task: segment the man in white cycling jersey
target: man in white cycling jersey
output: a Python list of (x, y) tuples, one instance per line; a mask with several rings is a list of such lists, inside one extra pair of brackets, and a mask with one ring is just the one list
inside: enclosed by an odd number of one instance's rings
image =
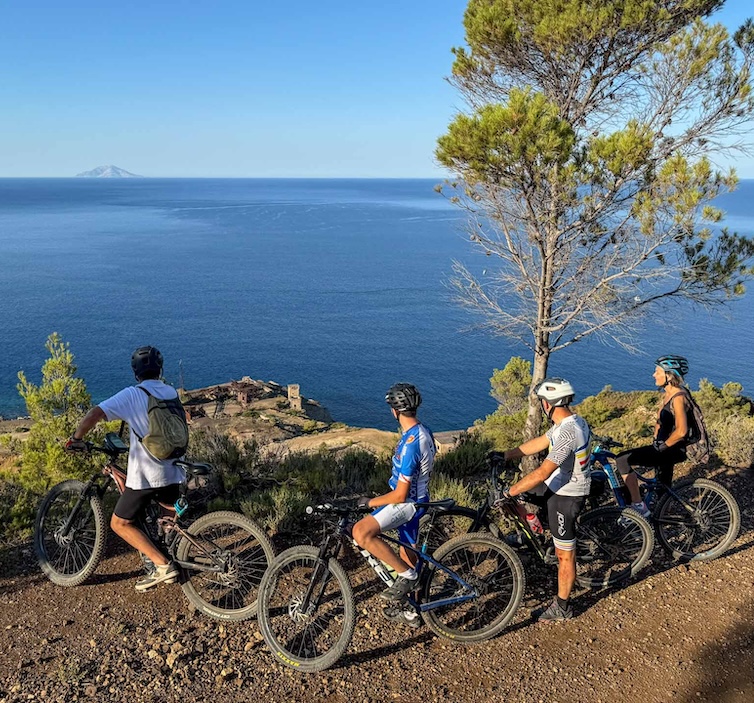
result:
[(509, 496), (519, 496), (523, 493), (535, 490), (540, 499), (526, 497), (529, 501), (546, 505), (550, 528), (558, 561), (558, 592), (551, 605), (539, 615), (539, 621), (553, 621), (569, 619), (573, 616), (570, 595), (576, 579), (575, 536), (576, 520), (583, 507), (590, 488), (589, 469), (588, 465), (590, 430), (585, 420), (569, 409), (574, 397), (574, 389), (567, 380), (560, 378), (546, 378), (534, 389), (543, 411), (554, 425), (544, 434), (504, 453), (505, 459), (514, 459), (549, 451), (541, 465), (508, 489)]
[[(411, 384), (399, 383), (391, 387), (386, 394), (386, 402), (390, 405), (394, 417), (399, 423), (402, 433), (392, 460), (392, 473), (388, 484), (391, 492), (372, 498), (366, 496), (359, 498), (359, 506), (377, 508), (354, 525), (352, 534), (358, 544), (397, 572), (396, 582), (381, 594), (382, 599), (398, 604), (404, 601), (409, 593), (416, 589), (418, 582), (418, 574), (415, 568), (416, 556), (402, 548), (399, 557), (388, 544), (379, 537), (380, 533), (397, 528), (401, 540), (415, 546), (418, 540), (419, 520), (424, 511), (417, 508), (415, 504), (429, 501), (428, 485), (434, 461), (435, 445), (431, 431), (418, 421), (416, 413), (422, 399), (418, 389)], [(419, 618), (413, 618), (401, 608), (394, 608), (384, 613), (391, 619), (404, 621), (408, 624), (418, 626)]]

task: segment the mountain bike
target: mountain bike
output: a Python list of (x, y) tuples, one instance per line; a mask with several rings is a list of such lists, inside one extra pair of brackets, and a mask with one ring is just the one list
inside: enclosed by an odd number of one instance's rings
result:
[[(581, 587), (595, 589), (613, 586), (630, 579), (645, 566), (654, 548), (654, 535), (651, 525), (635, 511), (615, 506), (605, 506), (583, 512), (577, 520), (576, 540), (577, 581)], [(456, 506), (440, 514), (431, 525), (422, 525), (430, 551), (451, 536), (464, 532), (488, 532), (497, 537), (504, 531), (510, 533), (520, 545), (528, 549), (546, 565), (557, 565), (557, 559), (544, 534), (538, 534), (532, 531), (517, 499), (503, 497), (499, 478), (505, 477), (508, 485), (516, 482), (517, 473), (502, 460), (490, 457), (491, 474), (488, 497), (476, 508)], [(507, 530), (501, 531), (498, 520), (502, 520)]]
[[(348, 505), (325, 504), (307, 508), (307, 513), (324, 516), (325, 526), (319, 547), (299, 546), (283, 551), (271, 564), (260, 584), (258, 621), (265, 641), (280, 662), (299, 671), (320, 671), (333, 665), (345, 652), (352, 638), (356, 616), (354, 596), (348, 576), (337, 559), (349, 541), (367, 561), (381, 581), (390, 587), (395, 580), (381, 562), (356, 544), (349, 532), (354, 516), (369, 510)], [(461, 643), (482, 642), (500, 633), (515, 615), (523, 594), (525, 578), (520, 559), (504, 542), (479, 532), (452, 539), (430, 555), (424, 545), (416, 547), (382, 533), (381, 538), (392, 545), (402, 547), (416, 555), (420, 577), (418, 590), (406, 601), (434, 633)], [(432, 516), (454, 507), (454, 501), (447, 499), (443, 501), (416, 504)]]
[[(250, 519), (238, 513), (224, 511), (208, 513), (191, 522), (184, 521), (183, 517), (189, 508), (187, 482), (179, 486), (179, 497), (172, 509), (152, 502), (137, 520), (139, 526), (181, 569), (181, 587), (188, 600), (200, 611), (215, 618), (226, 620), (243, 620), (255, 615), (258, 587), (265, 570), (274, 557), (273, 548), (264, 530)], [(37, 512), (34, 531), (34, 547), (39, 564), (47, 577), (55, 584), (68, 587), (81, 584), (95, 572), (104, 552), (107, 530), (103, 499), (107, 491), (113, 488), (120, 494), (125, 490), (126, 473), (117, 464), (118, 457), (129, 450), (116, 433), (107, 433), (102, 447), (87, 442), (88, 451), (102, 453), (109, 457), (106, 465), (87, 482), (68, 480), (54, 486), (44, 498)], [(175, 464), (185, 469), (188, 481), (209, 474), (211, 465), (176, 460)]]
[[(683, 562), (711, 560), (725, 552), (737, 538), (741, 525), (740, 509), (734, 497), (718, 483), (708, 479), (689, 479), (676, 482), (671, 486), (660, 482), (656, 477), (648, 478), (642, 474), (655, 467), (637, 467), (636, 471), (645, 503), (651, 511), (651, 518), (662, 546), (673, 558)], [(608, 484), (618, 505), (625, 506), (629, 504), (629, 498), (613, 464), (617, 455), (609, 450), (624, 446), (607, 436), (601, 437), (596, 436), (590, 459), (594, 467), (593, 480), (601, 480), (603, 487)]]

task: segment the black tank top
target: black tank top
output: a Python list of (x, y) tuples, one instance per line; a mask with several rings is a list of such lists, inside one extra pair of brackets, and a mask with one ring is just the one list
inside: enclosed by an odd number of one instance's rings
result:
[[(684, 391), (674, 394), (669, 401), (663, 405), (660, 411), (658, 420), (659, 424), (657, 439), (664, 441), (671, 435), (675, 427), (675, 417), (672, 408), (673, 401), (677, 395), (685, 395)], [(689, 417), (690, 409), (688, 402), (684, 402), (684, 407), (687, 417), (687, 427), (692, 427), (693, 417)], [(685, 446), (685, 441), (678, 443), (679, 448)]]

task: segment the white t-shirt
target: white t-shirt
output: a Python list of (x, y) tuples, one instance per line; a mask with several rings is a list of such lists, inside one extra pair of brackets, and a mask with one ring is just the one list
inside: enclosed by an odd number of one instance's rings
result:
[[(148, 434), (148, 395), (134, 385), (126, 388), (98, 405), (105, 414), (108, 420), (124, 420), (129, 424), (130, 442), (126, 487), (136, 490), (161, 487), (182, 482), (186, 477), (183, 469), (174, 465), (172, 460), (161, 461), (152, 457), (138, 439)], [(138, 384), (158, 399), (169, 399), (177, 397), (177, 390), (158, 380), (146, 380)]]
[(550, 442), (549, 452), (546, 458), (556, 464), (558, 468), (545, 480), (545, 484), (556, 494), (570, 496), (584, 496), (589, 494), (591, 480), (589, 472), (590, 436), (590, 428), (584, 419), (578, 415), (574, 414), (566, 417), (558, 424), (549, 429), (546, 434)]

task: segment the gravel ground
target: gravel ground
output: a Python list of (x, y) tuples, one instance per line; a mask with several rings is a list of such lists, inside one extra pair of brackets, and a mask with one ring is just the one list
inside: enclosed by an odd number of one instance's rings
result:
[[(28, 544), (0, 551), (0, 701), (183, 701), (340, 701), (518, 701), (550, 703), (737, 701), (754, 702), (754, 513), (751, 471), (726, 471), (714, 477), (732, 489), (741, 503), (743, 523), (740, 539), (726, 555), (710, 563), (681, 565), (668, 561), (657, 546), (650, 568), (621, 591), (579, 592), (574, 601), (577, 617), (566, 623), (536, 624), (530, 613), (551, 597), (555, 584), (555, 572), (528, 571), (528, 591), (516, 622), (495, 640), (467, 647), (433, 636), (425, 626), (417, 631), (382, 619), (377, 585), (367, 580), (357, 594), (359, 614), (355, 635), (346, 656), (330, 671), (303, 675), (277, 664), (263, 643), (256, 621), (222, 624), (190, 611), (179, 586), (167, 585), (141, 595), (133, 590), (139, 559), (110, 540), (111, 550), (90, 583), (70, 590), (54, 586), (39, 573)], [(367, 573), (363, 570), (353, 575), (357, 583)]]

